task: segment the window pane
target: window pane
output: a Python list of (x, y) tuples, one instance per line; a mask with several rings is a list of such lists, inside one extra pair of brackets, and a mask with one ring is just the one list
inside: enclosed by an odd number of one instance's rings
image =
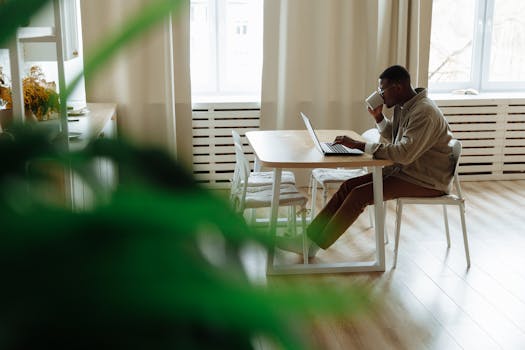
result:
[(489, 76), (489, 81), (504, 81), (508, 82), (525, 81), (525, 2), (522, 0), (497, 0), (494, 6), (492, 35), (490, 61)]
[(260, 94), (262, 58), (262, 1), (258, 0), (228, 0), (227, 3), (225, 17), (224, 54), (222, 56), (224, 60), (221, 65), (220, 87), (222, 91), (236, 94), (249, 92), (256, 95)]
[(190, 59), (191, 81), (192, 90), (198, 92), (212, 92), (216, 90), (215, 69), (215, 23), (213, 19), (215, 6), (211, 4), (209, 0), (192, 0), (190, 11)]
[(220, 99), (236, 96), (254, 98), (256, 102), (260, 98), (262, 59), (263, 5), (263, 0), (191, 0), (191, 12), (190, 25), (191, 45), (190, 49), (191, 59), (191, 78), (192, 94), (194, 98), (214, 100), (214, 96)]
[(476, 10), (475, 0), (433, 0), (433, 8), (431, 38), (429, 68), (429, 82), (455, 82), (470, 81), (471, 77), (472, 56)]

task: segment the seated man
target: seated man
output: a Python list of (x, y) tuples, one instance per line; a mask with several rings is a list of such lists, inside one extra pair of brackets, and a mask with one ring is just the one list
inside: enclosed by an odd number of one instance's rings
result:
[[(383, 191), (384, 201), (402, 197), (430, 197), (439, 196), (449, 192), (453, 173), (452, 149), (448, 144), (452, 137), (449, 126), (442, 113), (432, 100), (428, 99), (426, 89), (412, 87), (408, 71), (400, 66), (393, 66), (386, 69), (379, 77), (379, 92), (388, 108), (395, 107), (392, 120), (388, 120), (382, 113), (383, 105), (368, 110), (375, 120), (380, 133), (387, 143), (364, 143), (345, 136), (337, 136), (334, 142), (362, 150), (378, 159), (391, 159), (395, 164), (384, 169), (383, 178)], [(350, 179), (343, 183), (335, 194), (307, 228), (307, 234), (310, 240), (309, 257), (313, 257), (320, 247), (327, 250), (355, 221), (367, 206), (374, 204), (372, 174), (369, 174)], [(294, 238), (285, 238), (279, 237), (276, 244), (279, 248), (302, 254), (302, 236)]]

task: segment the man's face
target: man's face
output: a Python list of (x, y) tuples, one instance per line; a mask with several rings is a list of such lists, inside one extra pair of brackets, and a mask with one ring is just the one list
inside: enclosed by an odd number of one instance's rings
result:
[(380, 79), (379, 82), (378, 93), (383, 97), (384, 103), (389, 109), (398, 103), (399, 84), (389, 81), (388, 79)]

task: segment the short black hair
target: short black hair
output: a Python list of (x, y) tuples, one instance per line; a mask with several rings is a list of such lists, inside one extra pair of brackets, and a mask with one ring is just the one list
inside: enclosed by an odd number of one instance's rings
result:
[(401, 83), (402, 82), (406, 82), (410, 83), (410, 75), (408, 71), (403, 67), (399, 65), (396, 65), (389, 67), (382, 72), (379, 78), (382, 79), (387, 79), (390, 81)]

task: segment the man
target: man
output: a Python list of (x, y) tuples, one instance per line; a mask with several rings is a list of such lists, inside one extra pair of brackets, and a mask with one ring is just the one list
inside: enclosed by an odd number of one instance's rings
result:
[[(384, 143), (364, 143), (345, 136), (337, 136), (334, 142), (352, 148), (356, 148), (373, 155), (375, 159), (391, 159), (395, 164), (384, 169), (383, 178), (383, 196), (385, 201), (401, 197), (435, 197), (449, 192), (453, 173), (452, 149), (448, 144), (452, 137), (449, 126), (438, 107), (428, 98), (426, 89), (412, 87), (409, 73), (405, 68), (396, 65), (388, 68), (380, 75), (378, 91), (388, 108), (395, 107), (392, 121), (385, 118), (382, 112), (383, 105), (367, 110), (374, 118), (381, 135), (388, 142)], [(309, 257), (313, 257), (320, 247), (327, 250), (354, 222), (367, 206), (373, 204), (373, 190), (372, 173), (358, 177), (350, 179), (343, 183), (335, 194), (307, 228), (307, 234), (310, 240)], [(290, 238), (279, 237), (276, 244), (279, 248), (302, 254), (302, 237)]]

